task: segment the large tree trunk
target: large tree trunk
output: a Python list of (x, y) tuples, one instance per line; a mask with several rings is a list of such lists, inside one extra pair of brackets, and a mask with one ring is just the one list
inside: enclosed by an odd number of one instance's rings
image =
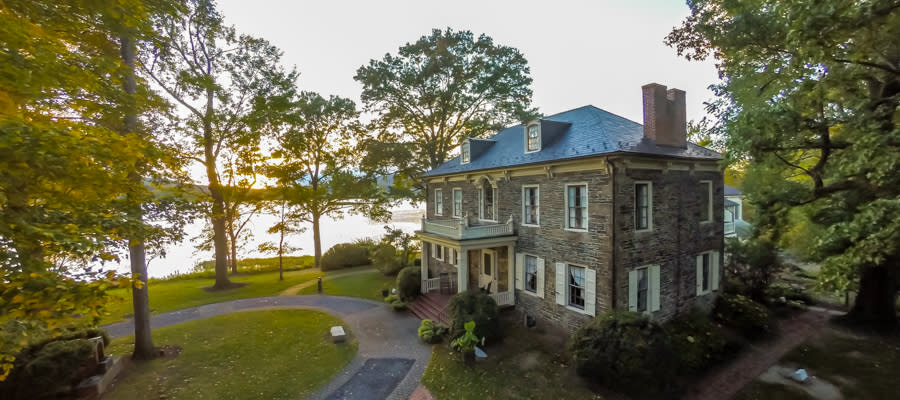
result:
[(853, 307), (847, 315), (848, 319), (856, 323), (884, 327), (893, 327), (897, 322), (895, 305), (896, 297), (896, 265), (881, 265), (876, 267), (866, 268), (861, 274), (858, 294)]
[(321, 265), (320, 265), (322, 253), (321, 246), (320, 223), (320, 214), (314, 213), (312, 217), (313, 226), (314, 244), (314, 267), (317, 269), (321, 268)]
[[(148, 289), (148, 278), (144, 243), (137, 239), (131, 239), (129, 243), (129, 248), (132, 277), (137, 278), (140, 284), (132, 286), (132, 294), (134, 314), (134, 348), (132, 358), (139, 360), (148, 360), (155, 357), (155, 353), (150, 324), (150, 313)], [(123, 34), (120, 39), (121, 55), (124, 64), (128, 67), (123, 82), (124, 91), (127, 95), (131, 96), (137, 93), (136, 80), (134, 74), (135, 51), (134, 44), (128, 34)], [(124, 119), (124, 134), (137, 131), (138, 117), (132, 99), (128, 99)], [(142, 211), (139, 205), (131, 211), (131, 215), (137, 219), (142, 219)], [(133, 184), (138, 185), (142, 184), (141, 176), (134, 172), (130, 178)]]
[(230, 287), (230, 281), (228, 277), (226, 227), (225, 205), (223, 192), (216, 169), (216, 157), (214, 151), (213, 127), (212, 126), (214, 94), (213, 90), (207, 90), (207, 102), (204, 120), (204, 160), (209, 183), (210, 193), (213, 199), (212, 214), (211, 218), (214, 232), (213, 240), (214, 244), (216, 278), (213, 289), (224, 289)]

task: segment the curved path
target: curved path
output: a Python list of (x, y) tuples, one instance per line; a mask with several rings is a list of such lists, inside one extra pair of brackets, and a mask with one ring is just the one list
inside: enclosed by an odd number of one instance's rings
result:
[[(151, 327), (160, 328), (185, 322), (236, 312), (276, 308), (300, 308), (324, 311), (341, 319), (350, 327), (350, 334), (358, 340), (358, 352), (355, 358), (327, 384), (313, 395), (311, 399), (408, 399), (416, 387), (430, 358), (431, 348), (421, 343), (417, 338), (418, 319), (407, 313), (395, 313), (382, 303), (357, 298), (323, 295), (268, 297), (242, 299), (205, 305), (154, 315), (151, 319)], [(113, 339), (133, 334), (133, 321), (123, 321), (103, 326)]]

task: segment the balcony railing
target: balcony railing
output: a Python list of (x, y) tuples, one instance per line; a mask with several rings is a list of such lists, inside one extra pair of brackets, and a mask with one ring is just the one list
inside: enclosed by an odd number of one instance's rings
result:
[(422, 293), (428, 293), (431, 291), (440, 289), (440, 278), (433, 278), (429, 279), (422, 280)]
[(505, 291), (507, 292), (491, 293), (490, 295), (496, 302), (498, 306), (514, 305), (514, 296), (512, 291)]
[(435, 234), (458, 240), (473, 239), (515, 235), (513, 219), (511, 216), (505, 223), (493, 223), (489, 222), (469, 223), (469, 217), (456, 220), (428, 220), (423, 217), (422, 224), (422, 230), (428, 233)]

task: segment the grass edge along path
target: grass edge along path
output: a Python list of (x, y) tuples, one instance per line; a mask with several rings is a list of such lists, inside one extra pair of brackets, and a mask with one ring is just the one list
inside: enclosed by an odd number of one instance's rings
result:
[[(327, 276), (327, 279), (323, 279), (323, 294), (342, 296), (356, 297), (376, 301), (383, 301), (382, 289), (390, 289), (396, 286), (396, 276), (384, 276), (380, 271), (374, 270), (363, 270), (350, 273)], [(300, 289), (292, 294), (303, 295), (317, 294), (316, 280), (299, 285)]]
[[(144, 400), (165, 398), (170, 399), (290, 399), (305, 398), (327, 383), (356, 357), (358, 344), (355, 338), (338, 346), (329, 342), (323, 332), (327, 332), (330, 326), (346, 324), (338, 318), (320, 311), (275, 309), (239, 312), (174, 325), (154, 330), (154, 338), (158, 345), (178, 345), (184, 350), (178, 357), (170, 359), (158, 359), (138, 365), (129, 374), (116, 383), (112, 391), (103, 396), (105, 400), (131, 399)], [(108, 350), (112, 354), (128, 354), (133, 344), (133, 336), (128, 336), (113, 341)]]

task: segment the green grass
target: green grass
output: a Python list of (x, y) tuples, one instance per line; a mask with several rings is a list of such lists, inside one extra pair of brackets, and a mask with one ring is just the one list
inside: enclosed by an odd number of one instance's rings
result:
[[(279, 281), (277, 272), (271, 273), (262, 273), (242, 276), (230, 277), (232, 282), (249, 284), (239, 288), (210, 292), (203, 289), (213, 285), (214, 279), (200, 279), (178, 280), (159, 282), (149, 284), (149, 295), (151, 312), (161, 313), (189, 307), (237, 299), (277, 295), (282, 291), (290, 287), (316, 278), (323, 275), (321, 271), (313, 269), (296, 271), (285, 272), (283, 281)], [(133, 313), (132, 297), (130, 289), (118, 289), (111, 291), (111, 295), (121, 297), (121, 301), (114, 300), (110, 302), (102, 319), (103, 324), (119, 321), (128, 317)]]
[(575, 375), (574, 368), (568, 365), (569, 361), (564, 354), (552, 352), (561, 350), (561, 343), (547, 345), (532, 332), (517, 326), (507, 326), (504, 342), (486, 348), (487, 359), (476, 363), (474, 367), (467, 367), (463, 364), (461, 355), (448, 349), (446, 343), (434, 345), (431, 358), (421, 381), (438, 400), (475, 399), (595, 399), (602, 398), (588, 389), (582, 380)]
[[(384, 276), (381, 272), (373, 271), (374, 272), (323, 280), (323, 293), (333, 295), (357, 297), (379, 301), (383, 299), (380, 291), (384, 288), (391, 288), (396, 286), (395, 283), (396, 277), (390, 276)], [(301, 290), (298, 294), (313, 294), (317, 293), (317, 285), (312, 285)]]
[[(846, 399), (860, 399), (881, 400), (896, 399), (900, 388), (900, 381), (895, 376), (900, 369), (900, 348), (894, 343), (877, 338), (851, 336), (827, 329), (821, 338), (813, 338), (795, 348), (783, 357), (779, 364), (805, 368), (810, 375), (825, 380), (838, 387)], [(766, 385), (756, 381), (741, 392), (736, 398), (740, 400), (775, 400), (779, 399), (806, 400), (810, 398), (805, 393), (791, 397), (775, 397), (784, 395), (785, 389), (770, 387), (782, 385)]]
[[(184, 350), (177, 358), (156, 360), (138, 365), (114, 387), (113, 391), (103, 396), (105, 400), (130, 399), (140, 400), (161, 399), (295, 399), (306, 397), (326, 383), (352, 360), (357, 350), (357, 343), (352, 340), (347, 343), (337, 345), (326, 342), (328, 327), (345, 324), (329, 314), (308, 310), (268, 310), (251, 312), (240, 312), (158, 329), (153, 332), (156, 345), (178, 345)], [(115, 340), (108, 350), (114, 354), (128, 354), (133, 346), (133, 337)]]

